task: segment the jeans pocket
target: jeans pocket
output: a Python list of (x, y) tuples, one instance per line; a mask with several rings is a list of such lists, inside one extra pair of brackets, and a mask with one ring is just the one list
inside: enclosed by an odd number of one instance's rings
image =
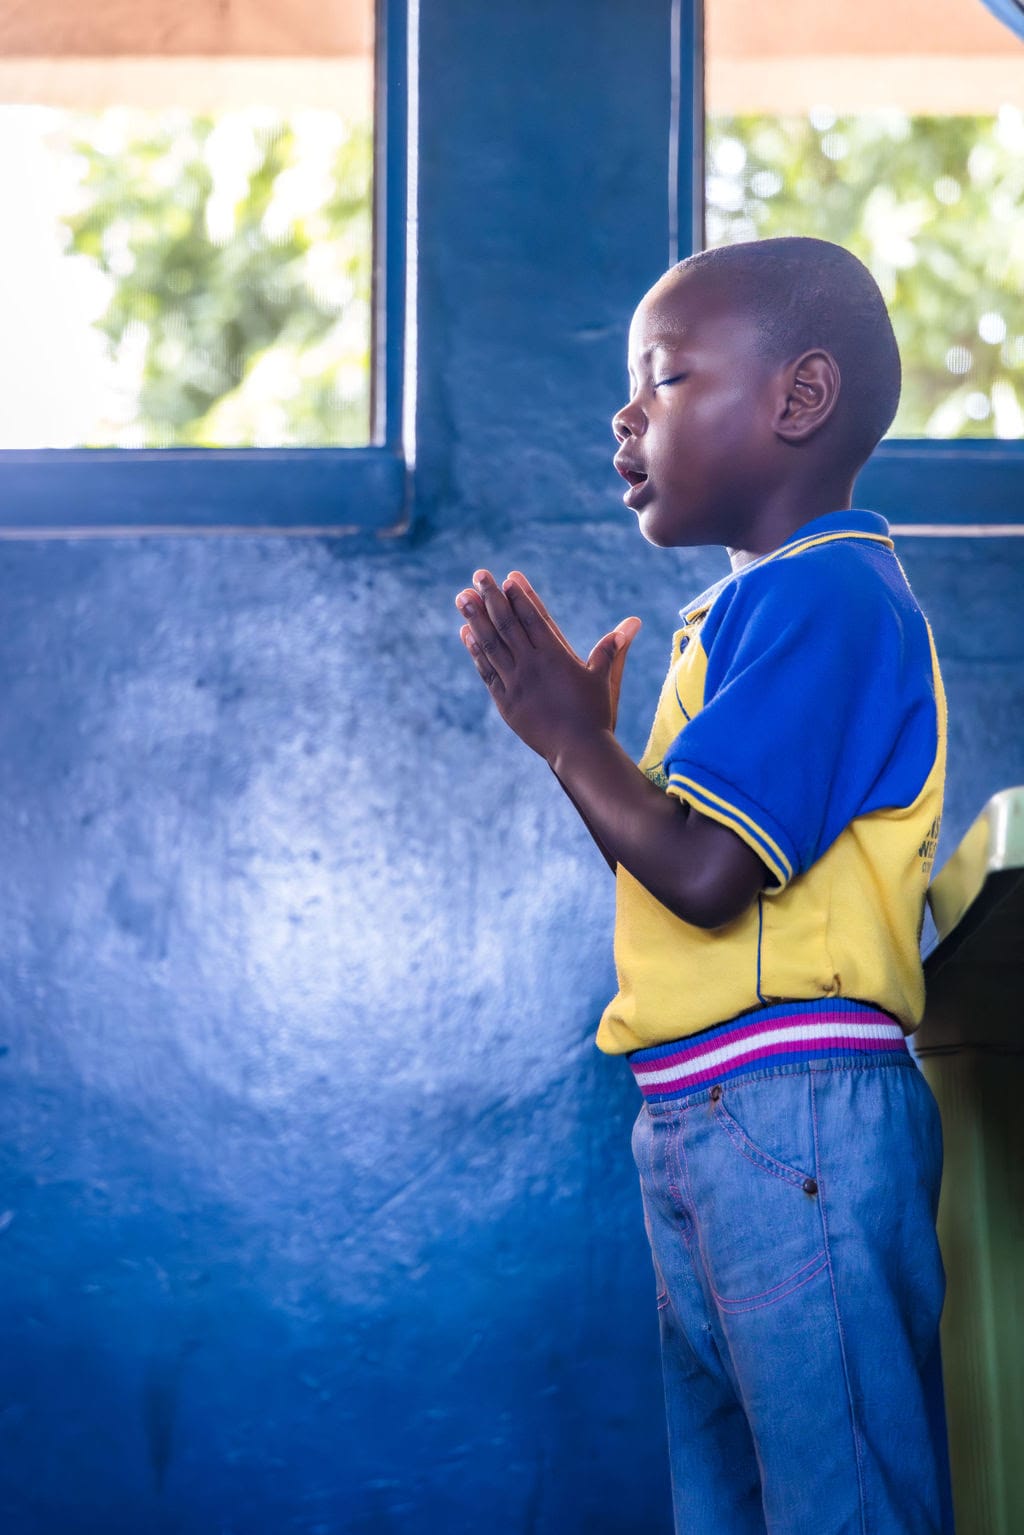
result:
[(753, 1139), (743, 1126), (725, 1106), (723, 1098), (712, 1099), (713, 1121), (728, 1137), (737, 1151), (756, 1167), (769, 1174), (801, 1188), (808, 1193), (817, 1193), (817, 1184), (814, 1174), (783, 1161)]
[(686, 1150), (706, 1276), (721, 1315), (771, 1307), (819, 1276), (826, 1267), (825, 1241), (819, 1205), (810, 1085), (806, 1073), (790, 1073), (712, 1089)]

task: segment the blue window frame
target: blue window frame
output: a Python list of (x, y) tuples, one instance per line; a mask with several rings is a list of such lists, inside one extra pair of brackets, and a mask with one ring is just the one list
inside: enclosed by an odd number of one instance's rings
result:
[[(856, 500), (889, 517), (896, 531), (921, 536), (1024, 534), (1024, 442), (999, 439), (887, 439), (880, 444), (857, 480)], [(672, 101), (669, 163), (670, 263), (704, 247), (705, 106), (704, 101), (704, 0), (672, 0)], [(983, 0), (989, 8), (1016, 31), (1024, 30), (1018, 0)]]
[(407, 273), (415, 253), (406, 242), (415, 193), (415, 146), (410, 140), (416, 113), (416, 0), (378, 0), (375, 51), (373, 395), (371, 445), (359, 448), (261, 449), (0, 449), (0, 537), (206, 532), (316, 534), (399, 533), (407, 526), (412, 455), (411, 431), (415, 333), (414, 284)]

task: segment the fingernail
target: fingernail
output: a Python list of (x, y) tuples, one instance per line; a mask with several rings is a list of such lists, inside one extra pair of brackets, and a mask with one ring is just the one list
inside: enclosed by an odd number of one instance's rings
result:
[(461, 612), (467, 615), (472, 615), (475, 610), (473, 602), (466, 598), (458, 598), (457, 605)]

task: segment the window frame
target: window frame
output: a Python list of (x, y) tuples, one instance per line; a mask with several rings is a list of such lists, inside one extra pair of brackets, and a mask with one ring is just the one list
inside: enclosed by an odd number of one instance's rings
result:
[(369, 446), (316, 448), (0, 449), (0, 538), (180, 534), (396, 535), (408, 529), (410, 516), (411, 433), (415, 322), (408, 238), (415, 187), (416, 0), (376, 0), (374, 50), (373, 268), (371, 441)]
[[(896, 532), (918, 536), (1024, 536), (1024, 440), (992, 438), (886, 438), (880, 443), (856, 482), (855, 500), (889, 517)], [(704, 0), (672, 0), (672, 116), (669, 164), (670, 264), (705, 246), (705, 193)]]

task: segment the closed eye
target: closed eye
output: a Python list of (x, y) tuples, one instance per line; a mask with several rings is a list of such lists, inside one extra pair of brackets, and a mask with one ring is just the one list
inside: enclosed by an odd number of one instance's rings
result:
[(685, 380), (689, 376), (684, 373), (683, 373), (655, 382), (654, 387), (655, 389), (677, 383)]

